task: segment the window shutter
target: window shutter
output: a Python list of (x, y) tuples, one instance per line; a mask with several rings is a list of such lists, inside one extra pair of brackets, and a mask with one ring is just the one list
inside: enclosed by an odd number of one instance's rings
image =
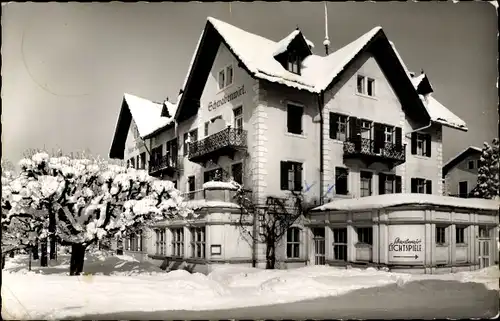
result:
[(431, 135), (426, 135), (426, 156), (429, 157), (431, 156), (431, 146), (432, 148), (431, 139)]
[(417, 182), (416, 178), (411, 178), (411, 193), (417, 193)]
[(385, 194), (385, 183), (386, 175), (382, 173), (379, 173), (379, 195)]
[(281, 165), (280, 169), (281, 175), (280, 173), (281, 181), (281, 190), (288, 190), (288, 162), (281, 161), (280, 163)]
[(426, 180), (426, 194), (432, 194), (432, 181), (430, 180)]
[(301, 183), (302, 181), (302, 164), (298, 163), (295, 164), (294, 182), (294, 190), (297, 191), (301, 191), (302, 189)]
[(374, 151), (375, 153), (379, 153), (381, 148), (385, 147), (384, 146), (384, 127), (383, 125), (378, 123), (374, 123)]
[(357, 137), (356, 132), (356, 122), (357, 118), (355, 117), (349, 117), (349, 122), (348, 120), (349, 126), (349, 140), (351, 141), (355, 141)]
[(412, 132), (411, 135), (411, 151), (412, 155), (416, 155), (417, 153), (417, 134), (416, 132)]
[(395, 148), (397, 152), (401, 152), (402, 150), (402, 130), (400, 127), (396, 127), (395, 130), (395, 142), (396, 146)]
[(330, 138), (332, 139), (336, 139), (336, 134), (338, 129), (338, 125), (337, 122), (339, 117), (338, 115), (334, 113), (330, 113)]
[(402, 181), (401, 176), (396, 176), (395, 179), (395, 192), (398, 193), (402, 193)]

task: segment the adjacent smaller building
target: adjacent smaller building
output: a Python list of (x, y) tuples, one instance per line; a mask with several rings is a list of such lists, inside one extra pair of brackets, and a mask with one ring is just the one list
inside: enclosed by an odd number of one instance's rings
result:
[(473, 197), (472, 192), (477, 185), (478, 173), (478, 169), (480, 165), (480, 160), (482, 149), (478, 147), (470, 146), (451, 159), (445, 164), (443, 166), (442, 172), (444, 183), (444, 195), (455, 196), (463, 198)]
[(420, 194), (397, 194), (393, 195), (381, 195), (335, 201), (314, 209), (310, 219), (309, 227), (319, 230), (324, 228), (321, 245), (318, 237), (313, 236), (312, 250), (314, 255), (326, 253), (326, 264), (339, 265), (351, 264), (385, 266), (393, 270), (401, 270), (406, 272), (431, 274), (471, 270), (487, 267), (498, 261), (498, 245), (495, 240), (498, 235), (498, 213), (499, 205), (498, 201), (481, 199), (465, 199), (444, 196)]

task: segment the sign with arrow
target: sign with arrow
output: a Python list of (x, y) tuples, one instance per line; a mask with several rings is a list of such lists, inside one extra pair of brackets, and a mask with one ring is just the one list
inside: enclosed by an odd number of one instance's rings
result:
[(423, 239), (425, 235), (425, 227), (420, 225), (391, 225), (388, 232), (389, 236), (388, 251), (388, 256), (390, 263), (417, 264), (421, 264), (424, 257), (424, 251), (425, 243)]

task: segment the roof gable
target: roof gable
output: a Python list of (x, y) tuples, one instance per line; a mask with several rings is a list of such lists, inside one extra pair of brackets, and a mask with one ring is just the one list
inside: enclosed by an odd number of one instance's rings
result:
[(243, 30), (217, 19), (209, 17), (198, 43), (189, 68), (181, 93), (175, 117), (177, 121), (182, 121), (196, 114), (200, 105), (199, 101), (219, 46), (222, 42), (235, 57), (240, 67), (246, 70), (248, 74), (254, 78), (284, 85), (316, 94), (320, 94), (335, 85), (342, 75), (364, 52), (371, 52), (401, 101), (406, 113), (410, 118), (424, 122), (434, 121), (451, 127), (467, 130), (463, 121), (440, 104), (435, 99), (431, 99), (429, 103), (420, 98), (418, 92), (426, 93), (432, 90), (429, 80), (424, 77), (416, 84), (402, 60), (393, 43), (388, 40), (381, 27), (375, 27), (354, 41), (325, 57), (312, 54), (308, 55), (302, 62), (300, 75), (288, 71), (274, 56), (282, 54), (296, 40), (296, 46), (309, 48), (310, 43), (302, 34), (300, 30), (296, 30), (280, 41), (276, 42)]
[(482, 153), (482, 149), (478, 147), (472, 146), (470, 146), (464, 150), (451, 159), (446, 163), (443, 165), (442, 172), (442, 176), (444, 177), (450, 170), (456, 166), (466, 158), (471, 155), (478, 154), (480, 155)]
[(125, 145), (129, 129), (133, 120), (137, 127), (138, 132), (141, 139), (145, 139), (150, 137), (159, 131), (164, 130), (166, 127), (174, 125), (174, 117), (161, 117), (162, 109), (167, 108), (171, 110), (170, 114), (175, 113), (176, 105), (166, 102), (163, 104), (153, 102), (143, 98), (128, 94), (124, 94), (120, 111), (114, 134), (109, 156), (111, 158), (123, 159), (124, 155)]
[(287, 52), (291, 50), (297, 51), (301, 55), (302, 59), (312, 54), (311, 47), (312, 43), (310, 41), (308, 42), (299, 29), (296, 29), (286, 37), (279, 41), (276, 45), (276, 49), (273, 53), (273, 57), (276, 57)]

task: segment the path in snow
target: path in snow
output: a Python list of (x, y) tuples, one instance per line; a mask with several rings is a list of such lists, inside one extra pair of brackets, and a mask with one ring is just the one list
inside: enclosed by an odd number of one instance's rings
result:
[(482, 285), (477, 283), (462, 283), (454, 281), (425, 280), (407, 283), (402, 288), (395, 284), (382, 287), (362, 289), (353, 291), (344, 295), (284, 304), (220, 310), (202, 311), (167, 311), (145, 312), (132, 312), (86, 315), (77, 319), (82, 320), (169, 320), (180, 319), (187, 320), (202, 319), (206, 320), (235, 319), (348, 319), (419, 319), (450, 318), (455, 319), (484, 318), (491, 318), (498, 314), (499, 308), (498, 291), (488, 290)]

